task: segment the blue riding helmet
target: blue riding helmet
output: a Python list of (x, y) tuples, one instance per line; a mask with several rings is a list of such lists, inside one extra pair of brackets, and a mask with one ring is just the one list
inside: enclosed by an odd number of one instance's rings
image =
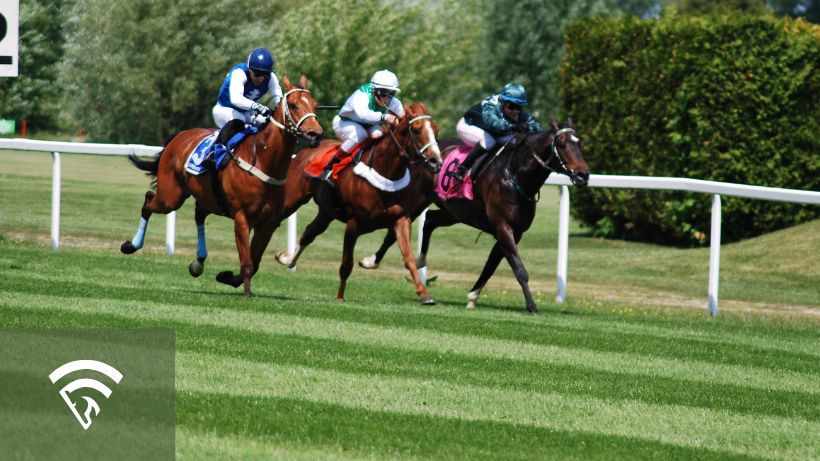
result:
[(264, 48), (257, 48), (251, 52), (248, 58), (247, 66), (251, 70), (262, 73), (270, 73), (274, 72), (275, 66), (275, 59), (271, 53), (271, 52)]
[(503, 102), (509, 102), (521, 105), (525, 107), (528, 103), (527, 95), (525, 89), (521, 84), (515, 83), (509, 83), (504, 86), (499, 94), (499, 99)]

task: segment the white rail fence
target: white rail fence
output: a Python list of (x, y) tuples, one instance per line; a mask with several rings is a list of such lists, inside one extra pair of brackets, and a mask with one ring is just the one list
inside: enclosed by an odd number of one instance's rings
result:
[[(721, 195), (776, 201), (820, 205), (820, 192), (753, 186), (682, 178), (648, 177), (591, 174), (588, 187), (627, 188), (657, 190), (671, 190), (713, 194), (711, 223), (708, 295), (708, 309), (712, 316), (717, 316), (721, 226)], [(146, 156), (156, 154), (162, 147), (131, 144), (103, 144), (39, 141), (24, 139), (0, 139), (0, 149), (51, 152), (53, 156), (51, 240), (53, 250), (59, 249), (61, 170), (60, 153), (69, 153), (124, 156), (131, 154)], [(569, 213), (569, 178), (563, 175), (553, 175), (544, 184), (560, 186), (558, 253), (556, 301), (562, 303), (566, 298), (568, 257)], [(166, 228), (166, 252), (170, 255), (174, 254), (175, 228), (175, 212), (167, 215)], [(296, 247), (297, 235), (296, 212), (288, 219), (288, 250), (292, 253)], [(418, 220), (419, 243), (421, 239), (424, 220), (424, 214)]]

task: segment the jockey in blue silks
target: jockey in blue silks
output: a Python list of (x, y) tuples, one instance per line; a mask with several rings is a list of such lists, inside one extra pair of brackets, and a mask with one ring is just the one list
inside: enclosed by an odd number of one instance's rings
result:
[(219, 91), (217, 101), (212, 111), (215, 123), (221, 129), (231, 120), (239, 119), (250, 125), (255, 126), (263, 124), (268, 116), (272, 113), (271, 109), (257, 102), (264, 94), (269, 93), (273, 99), (274, 108), (278, 105), (283, 95), (282, 90), (275, 72), (275, 60), (271, 52), (264, 48), (257, 48), (250, 53), (246, 62), (237, 64), (228, 72)]
[(342, 141), (339, 152), (330, 161), (321, 177), (327, 181), (330, 177), (333, 165), (345, 157), (351, 154), (354, 147), (369, 138), (376, 139), (383, 136), (382, 124), (396, 125), (399, 118), (404, 117), (404, 109), (402, 103), (395, 95), (400, 92), (398, 77), (390, 70), (379, 70), (373, 76), (370, 82), (362, 86), (351, 94), (333, 120), (332, 125), (336, 134)]
[(543, 131), (541, 125), (529, 114), (522, 109), (528, 104), (527, 94), (523, 86), (517, 83), (508, 83), (501, 89), (500, 93), (492, 95), (467, 110), (457, 125), (457, 133), (464, 144), (472, 148), (469, 154), (459, 166), (454, 175), (456, 179), (463, 180), (475, 160), (499, 143), (503, 144), (509, 141), (516, 132), (531, 134)]

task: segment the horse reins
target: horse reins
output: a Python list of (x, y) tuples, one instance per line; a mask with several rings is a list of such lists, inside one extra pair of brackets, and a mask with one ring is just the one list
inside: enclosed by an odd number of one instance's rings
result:
[[(300, 125), (307, 119), (311, 117), (316, 118), (315, 113), (311, 112), (304, 115), (297, 121), (294, 120), (289, 111), (287, 97), (294, 92), (305, 92), (310, 94), (310, 90), (299, 88), (294, 88), (285, 93), (279, 105), (282, 105), (283, 121), (281, 124), (271, 115), (268, 120), (286, 133), (298, 138), (305, 138), (304, 134), (299, 129)], [(256, 144), (253, 142), (253, 158), (251, 163), (232, 153), (231, 156), (239, 168), (251, 174), (266, 183), (280, 186), (286, 183), (287, 178), (282, 179), (272, 178), (254, 166), (256, 163)]]
[(416, 151), (414, 159), (410, 152), (407, 152), (407, 148), (403, 148), (398, 141), (393, 133), (392, 128), (389, 132), (390, 137), (399, 150), (405, 154), (411, 164), (424, 161), (424, 152), (432, 146), (438, 145), (437, 140), (431, 141), (419, 148), (412, 130), (412, 124), (418, 120), (432, 119), (432, 116), (425, 114), (414, 117), (408, 121), (408, 134)]
[[(559, 147), (563, 149), (567, 146), (564, 144), (558, 145), (557, 139), (560, 134), (567, 133), (575, 133), (575, 129), (567, 127), (560, 129), (553, 133), (550, 145), (551, 155), (545, 160), (541, 159), (533, 149), (525, 137), (524, 143), (535, 160), (544, 168), (555, 173), (568, 173), (570, 176), (575, 174), (574, 170), (568, 167), (566, 163), (561, 157), (558, 151)], [(537, 201), (535, 197), (530, 197), (524, 192), (515, 176), (513, 176), (513, 184), (517, 192), (531, 201)], [(555, 169), (550, 166), (553, 157), (557, 158), (561, 171)], [(511, 155), (510, 161), (513, 159)]]

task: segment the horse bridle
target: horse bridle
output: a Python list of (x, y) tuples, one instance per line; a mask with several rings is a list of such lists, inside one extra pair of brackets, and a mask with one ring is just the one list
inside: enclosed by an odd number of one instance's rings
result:
[(412, 124), (418, 120), (432, 119), (432, 116), (425, 114), (411, 118), (408, 122), (407, 130), (415, 152), (413, 153), (407, 151), (407, 148), (401, 146), (394, 134), (392, 128), (389, 132), (390, 137), (397, 147), (400, 153), (407, 158), (409, 163), (414, 164), (425, 161), (424, 152), (431, 147), (439, 145), (438, 144), (437, 140), (430, 141), (419, 149), (414, 133), (413, 135)]
[[(567, 127), (558, 130), (552, 134), (552, 139), (550, 145), (551, 155), (546, 160), (542, 160), (532, 148), (528, 141), (525, 138), (525, 144), (532, 155), (539, 164), (546, 169), (558, 174), (565, 173), (570, 176), (572, 176), (576, 174), (573, 169), (569, 168), (563, 158), (559, 155), (558, 148), (565, 149), (566, 144), (557, 144), (557, 137), (564, 133), (575, 133), (575, 129)], [(557, 158), (560, 166), (560, 170), (556, 170), (550, 166), (553, 157)]]
[[(273, 115), (269, 116), (269, 121), (282, 130), (298, 139), (306, 139), (306, 135), (299, 130), (300, 125), (309, 117), (317, 118), (314, 112), (310, 112), (304, 115), (297, 121), (294, 120), (289, 111), (287, 98), (291, 93), (298, 92), (306, 92), (310, 94), (310, 90), (299, 88), (293, 88), (284, 94), (281, 102), (283, 115), (283, 124), (273, 118)], [(287, 177), (282, 179), (270, 177), (255, 166), (257, 161), (256, 150), (256, 144), (254, 143), (252, 149), (252, 153), (253, 157), (250, 163), (238, 156), (231, 153), (231, 156), (239, 168), (258, 178), (266, 183), (280, 186), (286, 183)]]
[(306, 135), (299, 130), (299, 128), (304, 121), (312, 116), (316, 120), (316, 113), (310, 112), (304, 115), (297, 121), (295, 121), (289, 111), (287, 97), (294, 92), (305, 92), (309, 94), (311, 93), (309, 90), (301, 88), (293, 88), (284, 94), (281, 102), (282, 106), (283, 120), (281, 124), (271, 116), (269, 120), (279, 128), (298, 139), (306, 139)]

